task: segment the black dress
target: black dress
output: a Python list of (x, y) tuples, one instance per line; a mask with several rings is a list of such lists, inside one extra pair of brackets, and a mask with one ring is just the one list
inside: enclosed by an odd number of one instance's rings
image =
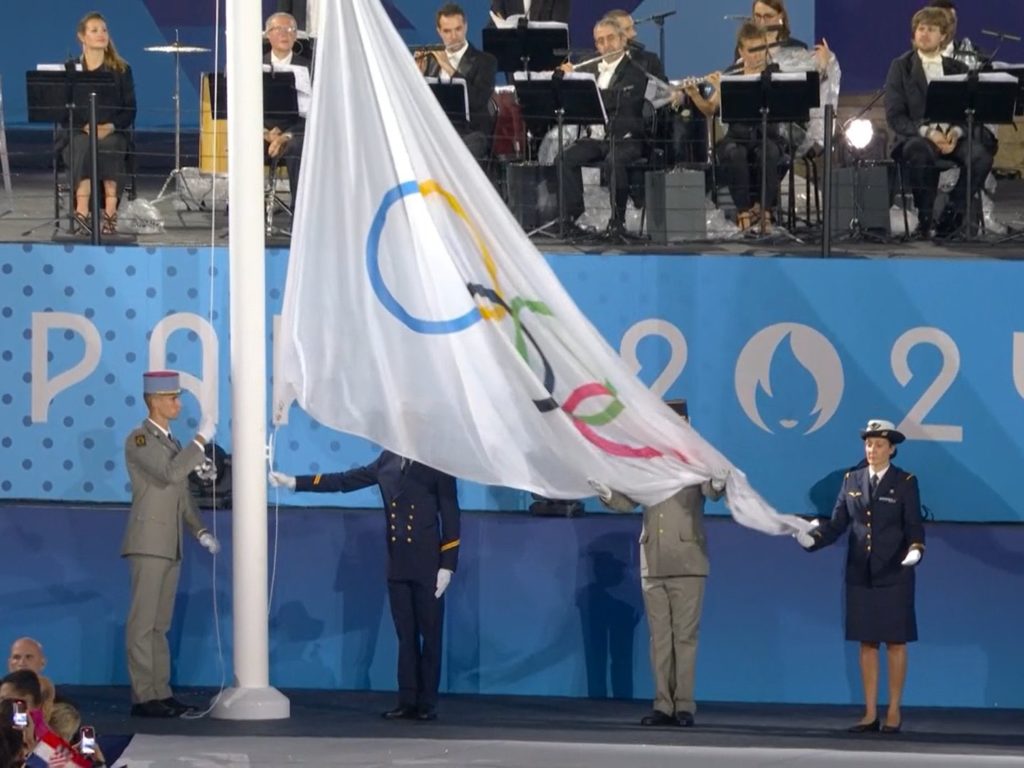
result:
[(919, 491), (916, 477), (891, 464), (872, 495), (870, 485), (870, 468), (857, 469), (846, 473), (830, 520), (811, 534), (816, 540), (812, 551), (831, 544), (849, 528), (849, 544), (845, 573), (846, 603), (846, 639), (864, 643), (905, 643), (917, 640), (914, 567), (902, 566), (901, 562), (911, 548), (924, 549), (925, 537), (920, 508)]
[[(126, 171), (126, 162), (129, 145), (129, 133), (134, 123), (136, 112), (136, 101), (132, 71), (128, 65), (123, 72), (104, 65), (90, 72), (111, 72), (115, 83), (112, 93), (101, 95), (97, 107), (97, 125), (112, 123), (116, 128), (110, 135), (98, 140), (98, 177), (100, 181), (116, 180), (120, 190)], [(63, 137), (62, 157), (65, 165), (71, 169), (75, 185), (91, 175), (90, 149), (89, 136), (82, 129), (88, 118), (88, 107), (75, 111), (75, 121), (69, 138), (66, 132)]]

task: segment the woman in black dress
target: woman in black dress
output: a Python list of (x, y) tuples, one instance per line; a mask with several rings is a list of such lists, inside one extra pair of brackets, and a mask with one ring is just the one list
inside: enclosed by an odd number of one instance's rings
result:
[[(111, 72), (114, 82), (113, 98), (105, 98), (97, 105), (98, 177), (102, 185), (103, 232), (115, 233), (119, 188), (125, 175), (126, 159), (129, 143), (128, 133), (135, 119), (136, 101), (131, 67), (119, 55), (109, 35), (104, 17), (96, 12), (90, 12), (77, 25), (77, 36), (82, 46), (81, 65), (85, 72)], [(88, 230), (91, 189), (91, 168), (89, 146), (89, 123), (76, 124), (63, 153), (65, 163), (72, 171), (75, 184), (75, 216), (80, 229)]]
[[(872, 419), (860, 434), (865, 446), (866, 466), (847, 472), (830, 520), (797, 540), (811, 552), (835, 542), (849, 527), (850, 534), (845, 576), (846, 598), (846, 639), (860, 643), (860, 665), (865, 697), (865, 714), (861, 721), (849, 729), (854, 732), (878, 731), (897, 733), (901, 727), (900, 706), (907, 668), (907, 643), (917, 640), (914, 567), (921, 559), (926, 544), (920, 506), (918, 483), (915, 476), (890, 463), (904, 437), (891, 422)], [(877, 713), (879, 666), (879, 647), (886, 644), (889, 687), (888, 709), (883, 723)]]

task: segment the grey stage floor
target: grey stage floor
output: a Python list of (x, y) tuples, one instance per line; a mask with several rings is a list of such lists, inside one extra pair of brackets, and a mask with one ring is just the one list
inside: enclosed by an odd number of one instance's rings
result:
[[(626, 246), (593, 241), (570, 243), (547, 239), (536, 239), (538, 246), (548, 252), (589, 253), (617, 252), (773, 256), (782, 255), (816, 257), (821, 253), (820, 232), (799, 233), (802, 243), (783, 236), (767, 242), (741, 239), (696, 242), (657, 246), (643, 240)], [(39, 171), (24, 171), (15, 174), (12, 185), (13, 194), (9, 200), (0, 191), (0, 242), (51, 242), (54, 238), (53, 214), (54, 210), (53, 182), (51, 174)], [(881, 243), (837, 237), (833, 238), (833, 255), (837, 257), (872, 258), (948, 258), (1015, 259), (1024, 257), (1024, 238), (998, 245), (994, 236), (981, 243), (942, 243), (926, 242), (906, 243), (897, 238)], [(228, 220), (225, 210), (184, 209), (171, 198), (159, 204), (158, 209), (164, 218), (165, 228), (160, 234), (140, 235), (134, 241), (143, 246), (173, 245), (198, 246), (228, 244)], [(1024, 230), (1024, 180), (1000, 181), (994, 198), (998, 220), (1016, 230)], [(145, 200), (155, 200), (166, 175), (143, 174), (138, 177), (138, 195)], [(274, 236), (267, 245), (287, 247), (289, 240), (284, 236)], [(278, 214), (275, 221), (284, 228), (289, 225), (287, 215)]]
[[(103, 734), (137, 734), (125, 754), (145, 761), (132, 764), (157, 766), (172, 755), (191, 757), (184, 764), (215, 766), (296, 764), (354, 766), (445, 765), (528, 767), (533, 766), (643, 766), (678, 765), (708, 766), (827, 765), (917, 766), (1024, 765), (1024, 712), (999, 710), (904, 709), (905, 732), (897, 735), (849, 734), (844, 730), (860, 716), (856, 707), (708, 703), (701, 706), (695, 728), (646, 728), (638, 725), (649, 704), (633, 701), (471, 695), (443, 696), (436, 722), (384, 722), (378, 714), (393, 705), (394, 693), (302, 690), (288, 692), (293, 716), (285, 721), (235, 722), (212, 720), (146, 720), (129, 718), (127, 688), (61, 688), (83, 710), (83, 718)], [(213, 691), (179, 691), (179, 698), (193, 704), (207, 703)]]

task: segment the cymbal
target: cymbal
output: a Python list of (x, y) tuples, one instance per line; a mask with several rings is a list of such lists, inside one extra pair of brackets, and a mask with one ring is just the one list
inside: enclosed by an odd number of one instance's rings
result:
[(210, 52), (211, 49), (205, 47), (189, 45), (177, 41), (168, 44), (145, 47), (144, 50), (148, 52), (175, 53), (199, 53)]

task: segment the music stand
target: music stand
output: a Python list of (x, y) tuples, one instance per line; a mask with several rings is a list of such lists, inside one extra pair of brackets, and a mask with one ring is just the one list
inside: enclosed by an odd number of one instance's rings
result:
[(966, 117), (967, 133), (967, 162), (961, 172), (966, 172), (966, 197), (963, 230), (966, 240), (971, 240), (973, 192), (972, 164), (975, 124), (1006, 124), (1014, 122), (1014, 115), (1020, 84), (1016, 77), (1004, 72), (981, 73), (973, 71), (966, 74), (945, 76), (933, 79), (928, 85), (924, 118), (926, 123), (944, 123), (957, 124)]
[(608, 119), (595, 76), (582, 73), (568, 73), (563, 76), (529, 77), (529, 73), (516, 72), (515, 77), (515, 90), (525, 118), (531, 116), (556, 121), (559, 151), (558, 155), (557, 182), (558, 219), (547, 223), (527, 233), (529, 237), (541, 233), (554, 238), (548, 230), (557, 223), (559, 240), (565, 238), (564, 152), (564, 126), (569, 125), (585, 126), (596, 125), (607, 125)]
[(569, 33), (567, 24), (555, 22), (531, 22), (510, 28), (484, 28), (482, 32), (483, 50), (496, 57), (499, 71), (505, 72), (508, 80), (508, 74), (520, 71), (533, 72), (554, 70), (564, 61), (564, 57), (555, 55), (555, 50), (566, 50), (569, 45)]
[(760, 226), (762, 235), (766, 234), (767, 163), (768, 123), (807, 122), (810, 118), (810, 109), (820, 106), (819, 76), (817, 72), (775, 72), (767, 70), (758, 75), (734, 75), (721, 77), (721, 118), (724, 123), (760, 122), (761, 135), (761, 188), (760, 192), (761, 222)]
[[(292, 124), (300, 120), (295, 75), (292, 71), (274, 70), (263, 72), (263, 105), (264, 123), (269, 118), (279, 119), (283, 123)], [(268, 238), (278, 234), (290, 236), (289, 230), (276, 228), (273, 222), (275, 211), (282, 208), (291, 218), (293, 214), (293, 207), (287, 204), (276, 194), (274, 172), (277, 166), (278, 158), (272, 158), (268, 193), (265, 197), (265, 233)], [(227, 119), (227, 81), (224, 73), (216, 73), (217, 82), (213, 83), (214, 73), (207, 73), (209, 93), (217, 93), (217, 99), (211, 105), (212, 119), (221, 120)]]
[(446, 83), (435, 78), (425, 78), (435, 97), (454, 126), (459, 127), (468, 125), (470, 120), (467, 83), (463, 79), (456, 79)]
[[(61, 65), (41, 65), (44, 69), (26, 71), (26, 91), (29, 122), (53, 124), (55, 140), (63, 124), (67, 126), (68, 138), (73, 153), (72, 138), (75, 132), (75, 127), (90, 123), (90, 145), (93, 156), (91, 183), (92, 210), (91, 235), (92, 244), (100, 245), (99, 186), (97, 162), (96, 115), (90, 108), (91, 96), (95, 94), (96, 109), (113, 106), (117, 95), (112, 73), (104, 71), (81, 71)], [(66, 170), (69, 192), (68, 235), (74, 235), (75, 206), (74, 159), (73, 154)], [(60, 219), (59, 202), (55, 197), (54, 218), (40, 226), (53, 222), (59, 228)], [(56, 183), (56, 163), (54, 169), (54, 183)], [(29, 235), (37, 226), (24, 233)]]

